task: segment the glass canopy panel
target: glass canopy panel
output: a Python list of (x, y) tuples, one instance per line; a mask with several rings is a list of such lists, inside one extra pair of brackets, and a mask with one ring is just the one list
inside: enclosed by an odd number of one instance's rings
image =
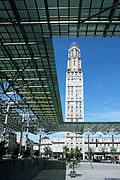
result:
[(114, 1), (113, 0), (111, 1), (104, 0), (103, 7), (104, 8), (106, 8), (112, 6)]

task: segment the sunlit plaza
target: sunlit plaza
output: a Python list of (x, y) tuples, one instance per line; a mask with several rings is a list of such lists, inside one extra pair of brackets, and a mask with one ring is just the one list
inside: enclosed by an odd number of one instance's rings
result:
[[(120, 178), (119, 172), (120, 166), (120, 164), (116, 164), (100, 163), (85, 162), (81, 162), (76, 169), (77, 175), (75, 179), (78, 180), (88, 180), (86, 179), (95, 180), (119, 180)], [(33, 180), (45, 180), (49, 179), (50, 180), (54, 179), (57, 180), (71, 180), (70, 173), (70, 169), (67, 167), (66, 171), (62, 169), (56, 170), (58, 169), (54, 169), (52, 170), (46, 169), (40, 172)]]
[[(120, 178), (119, 172), (120, 164), (114, 164), (100, 163), (102, 164), (98, 163), (89, 163), (83, 162), (85, 163), (81, 163), (80, 165), (81, 166), (76, 169), (77, 173), (77, 175), (76, 179), (83, 180), (88, 180), (86, 179), (95, 180), (119, 180)], [(66, 175), (66, 179), (68, 180), (72, 179), (71, 178), (69, 174), (69, 169), (67, 169)]]

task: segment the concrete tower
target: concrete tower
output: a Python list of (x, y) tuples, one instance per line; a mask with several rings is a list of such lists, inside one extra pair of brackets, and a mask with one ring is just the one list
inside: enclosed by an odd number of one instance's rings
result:
[[(84, 108), (83, 89), (83, 73), (81, 67), (81, 63), (80, 50), (77, 44), (78, 43), (73, 42), (70, 47), (68, 51), (68, 59), (66, 77), (66, 101), (65, 118), (66, 122), (84, 122)], [(77, 146), (81, 149), (82, 153), (84, 151), (83, 144), (83, 134), (82, 136), (79, 132), (77, 133), (72, 133), (68, 132), (70, 133), (65, 133), (65, 145), (70, 149), (74, 148)]]

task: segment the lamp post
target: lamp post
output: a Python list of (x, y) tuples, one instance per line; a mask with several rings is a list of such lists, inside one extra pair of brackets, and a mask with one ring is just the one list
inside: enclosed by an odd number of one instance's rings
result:
[(88, 160), (90, 163), (90, 153), (89, 140), (89, 133), (88, 135)]
[(114, 142), (114, 129), (112, 127), (112, 142), (113, 154), (113, 163), (116, 163), (115, 159), (115, 155)]
[(41, 144), (41, 135), (42, 131), (40, 127), (39, 134), (39, 157), (41, 157), (41, 150), (40, 152)]
[(29, 124), (29, 118), (28, 116), (27, 124), (26, 137), (25, 148), (25, 152), (27, 149), (28, 137)]
[(23, 111), (22, 121), (22, 125), (21, 130), (20, 140), (19, 151), (18, 157), (20, 160), (21, 156), (21, 152), (22, 142), (22, 138), (24, 126), (24, 123), (25, 115)]
[(90, 128), (85, 129), (83, 130), (87, 132), (86, 133), (88, 140), (88, 160), (90, 163), (90, 144), (89, 143), (90, 131), (91, 133)]

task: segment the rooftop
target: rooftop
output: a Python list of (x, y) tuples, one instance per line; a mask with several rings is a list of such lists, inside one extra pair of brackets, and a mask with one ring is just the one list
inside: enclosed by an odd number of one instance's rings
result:
[(78, 48), (79, 48), (79, 46), (76, 42), (72, 42), (74, 43), (70, 44), (70, 48), (74, 47), (74, 46)]

